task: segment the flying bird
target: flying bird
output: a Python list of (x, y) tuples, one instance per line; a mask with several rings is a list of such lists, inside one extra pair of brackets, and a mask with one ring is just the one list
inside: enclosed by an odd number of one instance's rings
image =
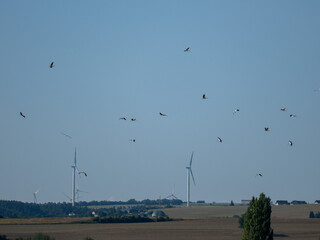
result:
[(208, 98), (205, 96), (207, 95), (203, 94), (202, 99), (204, 99), (204, 100)]
[(293, 144), (293, 143), (290, 139), (289, 141), (289, 146), (292, 146)]
[(54, 62), (51, 62), (50, 67), (51, 68), (55, 67), (54, 66)]
[(290, 114), (290, 117), (296, 117), (296, 115), (294, 114)]
[(239, 112), (239, 109), (235, 109), (233, 112), (234, 115), (236, 113)]
[(24, 114), (21, 112), (20, 111), (20, 116), (23, 116), (21, 117), (26, 118)]
[(130, 141), (135, 142), (137, 140), (133, 139), (130, 139)]
[(217, 140), (221, 143), (222, 143), (222, 139), (219, 137), (217, 137)]
[(136, 121), (136, 118), (131, 118), (131, 121)]
[(73, 138), (71, 136), (62, 132), (61, 133), (61, 134), (69, 138)]
[(258, 176), (262, 177), (262, 175), (263, 174), (259, 173), (255, 175)]
[(160, 114), (159, 112), (160, 116), (168, 116), (165, 114), (160, 112)]
[(121, 118), (118, 119), (120, 120), (126, 120), (126, 118), (125, 117), (121, 117)]
[(286, 111), (286, 108), (281, 108), (281, 111)]
[(190, 52), (190, 47), (188, 47), (183, 51), (186, 52)]
[(77, 173), (80, 174), (78, 175), (83, 174), (87, 177), (87, 173), (83, 171)]
[(269, 127), (265, 127), (264, 129), (267, 133), (269, 131)]

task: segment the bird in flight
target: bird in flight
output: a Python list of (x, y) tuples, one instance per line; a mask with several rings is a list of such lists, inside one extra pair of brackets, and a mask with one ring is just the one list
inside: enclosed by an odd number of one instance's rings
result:
[(289, 141), (289, 146), (292, 146), (293, 144), (293, 143), (290, 139)]
[(235, 109), (233, 112), (234, 115), (236, 113), (239, 112), (239, 109)]
[(121, 118), (118, 119), (120, 120), (126, 120), (126, 118), (125, 117), (121, 117)]
[(55, 67), (54, 62), (51, 62), (50, 66), (48, 67), (52, 68)]
[(207, 98), (205, 94), (203, 94), (202, 99), (206, 100)]
[(190, 52), (190, 47), (188, 47), (183, 51), (186, 52)]
[(279, 110), (283, 111), (286, 111), (286, 108), (282, 108)]
[(168, 116), (165, 114), (160, 112), (160, 114), (159, 112), (160, 116)]
[(267, 133), (269, 131), (269, 127), (265, 127), (264, 129)]
[(71, 136), (62, 132), (61, 133), (61, 134), (69, 138), (73, 138)]
[(136, 118), (131, 118), (131, 121), (136, 121)]
[(262, 177), (262, 175), (263, 174), (259, 173), (255, 175), (258, 176)]
[(217, 137), (218, 142), (222, 143), (222, 139), (219, 137)]
[(135, 142), (137, 140), (133, 139), (130, 139), (130, 141)]
[(296, 115), (294, 114), (290, 114), (290, 117), (296, 117)]
[(20, 116), (23, 116), (21, 117), (26, 118), (24, 114), (21, 112), (20, 111)]
[(83, 174), (87, 177), (87, 173), (83, 171), (77, 173), (80, 174), (78, 175)]

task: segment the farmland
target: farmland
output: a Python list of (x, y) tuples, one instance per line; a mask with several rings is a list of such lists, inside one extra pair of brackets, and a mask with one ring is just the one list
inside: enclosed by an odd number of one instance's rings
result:
[[(194, 239), (240, 239), (242, 234), (242, 230), (238, 228), (238, 222), (236, 218), (232, 218), (233, 215), (239, 215), (245, 211), (246, 206), (200, 207), (183, 208), (185, 207), (173, 208), (163, 210), (171, 217), (184, 219), (170, 222), (144, 223), (118, 224), (91, 224), (85, 223), (79, 224), (79, 221), (85, 222), (89, 219), (74, 218), (22, 219), (0, 219), (0, 234), (5, 234), (10, 238), (32, 236), (34, 233), (41, 232), (51, 235), (57, 239), (81, 240), (88, 236), (96, 240), (109, 239), (119, 240), (128, 239), (136, 240), (137, 239)], [(290, 206), (273, 206), (272, 223), (275, 234), (275, 239), (317, 239), (320, 235), (320, 219), (308, 219), (309, 211), (320, 212), (320, 206), (311, 204), (310, 205)]]

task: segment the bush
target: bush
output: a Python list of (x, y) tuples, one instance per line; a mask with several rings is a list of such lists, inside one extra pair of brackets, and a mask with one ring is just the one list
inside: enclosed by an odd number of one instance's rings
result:
[(314, 211), (310, 211), (309, 216), (309, 218), (315, 218), (315, 216), (313, 212)]
[(0, 235), (0, 240), (8, 240), (8, 239), (6, 235)]
[(239, 226), (239, 228), (243, 229), (244, 227), (244, 222), (246, 215), (245, 213), (241, 215), (241, 218), (240, 216), (238, 220)]

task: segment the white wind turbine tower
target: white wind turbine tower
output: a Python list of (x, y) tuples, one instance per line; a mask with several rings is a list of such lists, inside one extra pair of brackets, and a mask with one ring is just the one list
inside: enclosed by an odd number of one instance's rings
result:
[(33, 193), (34, 199), (34, 203), (37, 203), (37, 199), (36, 195), (39, 193), (40, 189), (40, 188), (35, 192)]
[(195, 186), (195, 182), (191, 167), (192, 163), (193, 155), (193, 151), (191, 157), (190, 161), (189, 166), (185, 167), (187, 168), (187, 207), (189, 207), (190, 201), (190, 174), (191, 174), (193, 181), (193, 182)]
[(71, 166), (73, 170), (72, 181), (72, 206), (74, 206), (75, 202), (75, 198), (76, 192), (75, 188), (76, 172), (76, 150), (75, 148), (75, 153), (74, 164), (75, 165)]

